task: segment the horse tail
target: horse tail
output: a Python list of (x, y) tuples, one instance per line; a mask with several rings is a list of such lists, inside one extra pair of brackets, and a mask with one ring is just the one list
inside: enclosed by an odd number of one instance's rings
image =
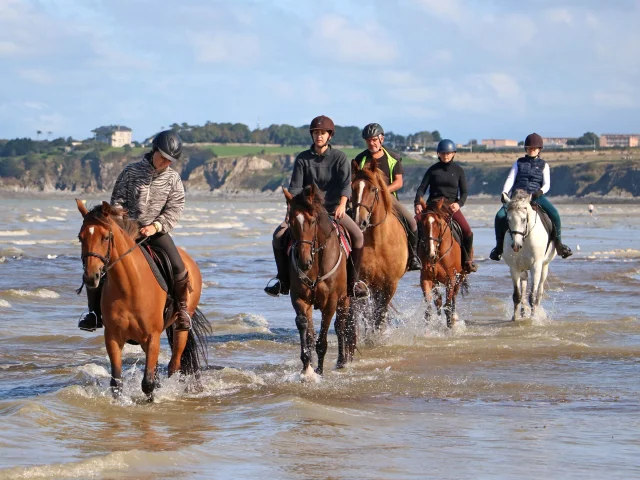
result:
[[(185, 349), (181, 357), (181, 372), (186, 375), (190, 375), (198, 373), (202, 367), (208, 365), (208, 336), (212, 334), (212, 328), (210, 323), (202, 312), (197, 307), (191, 318), (191, 329), (189, 330), (188, 337)], [(171, 327), (166, 330), (169, 345), (173, 348), (173, 328)]]

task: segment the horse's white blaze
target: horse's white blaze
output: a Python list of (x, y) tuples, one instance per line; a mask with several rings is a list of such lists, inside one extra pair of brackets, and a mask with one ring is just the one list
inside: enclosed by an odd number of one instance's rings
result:
[(89, 227), (89, 229), (88, 229), (90, 234), (93, 235), (94, 233), (94, 228), (96, 227), (91, 226), (93, 227)]
[(299, 213), (296, 217), (297, 220), (299, 224), (301, 229), (303, 229), (304, 225), (304, 215), (301, 213)]
[(359, 204), (361, 203), (364, 189), (365, 185), (365, 181), (360, 181), (358, 187), (358, 195), (357, 200), (358, 206), (356, 209), (356, 215), (355, 222), (359, 224), (360, 218), (360, 208), (361, 208)]
[(433, 240), (432, 227), (433, 224), (435, 220), (432, 216), (428, 217), (429, 227), (429, 233), (430, 241), (429, 239), (430, 252), (432, 252), (434, 256), (437, 255), (435, 249), (435, 245)]

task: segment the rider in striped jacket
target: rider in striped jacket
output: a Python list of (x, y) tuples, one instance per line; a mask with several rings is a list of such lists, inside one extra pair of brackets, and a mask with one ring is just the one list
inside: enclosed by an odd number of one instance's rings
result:
[[(174, 289), (178, 310), (178, 316), (175, 324), (177, 330), (189, 330), (191, 325), (187, 307), (189, 284), (188, 272), (172, 239), (169, 234), (177, 224), (185, 203), (184, 187), (178, 173), (170, 167), (171, 163), (179, 159), (182, 152), (182, 141), (176, 132), (169, 130), (161, 132), (154, 138), (151, 152), (147, 153), (140, 161), (127, 165), (118, 177), (111, 196), (111, 205), (125, 209), (129, 218), (137, 220), (141, 226), (140, 233), (148, 238), (147, 243), (159, 247), (167, 253), (172, 265), (174, 280)], [(79, 323), (78, 327), (89, 332), (102, 327), (100, 304), (101, 287), (94, 289), (87, 288), (88, 302), (90, 311)]]

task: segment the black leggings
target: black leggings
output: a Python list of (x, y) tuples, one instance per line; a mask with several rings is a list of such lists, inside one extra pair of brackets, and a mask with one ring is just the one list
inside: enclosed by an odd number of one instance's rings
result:
[(153, 235), (148, 238), (147, 243), (150, 245), (156, 246), (160, 248), (165, 252), (166, 252), (171, 262), (172, 266), (173, 275), (176, 276), (183, 273), (186, 269), (186, 268), (177, 248), (169, 234), (160, 232)]

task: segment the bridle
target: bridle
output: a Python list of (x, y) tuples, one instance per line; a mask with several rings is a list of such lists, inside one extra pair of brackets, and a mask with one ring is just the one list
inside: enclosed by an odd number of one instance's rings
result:
[[(440, 251), (440, 247), (443, 241), (445, 234), (447, 230), (451, 231), (450, 220), (448, 221), (442, 220), (445, 225), (445, 229), (441, 229), (440, 236), (438, 237), (429, 236), (427, 237), (422, 236), (422, 241), (421, 241), (424, 251), (428, 253), (429, 251), (428, 245), (426, 244), (426, 240), (434, 241), (436, 249), (436, 253)], [(435, 259), (433, 263), (435, 265), (447, 255), (451, 250), (454, 242), (452, 241), (447, 251)], [(436, 218), (441, 216), (435, 211), (431, 210), (427, 210), (422, 213), (423, 217), (432, 214)], [(431, 234), (431, 228), (429, 225), (429, 231)]]
[[(508, 230), (512, 237), (515, 233), (523, 236), (523, 240), (527, 238), (535, 226), (537, 222), (538, 214), (537, 210), (534, 209), (535, 215), (535, 220), (533, 226), (529, 227), (529, 218), (528, 211), (525, 207), (525, 223), (524, 232), (516, 230), (511, 230), (510, 226), (507, 221), (508, 226)], [(506, 206), (502, 207), (506, 210)]]
[[(316, 254), (320, 253), (326, 248), (328, 243), (331, 238), (334, 231), (337, 233), (336, 223), (332, 221), (332, 225), (331, 229), (326, 235), (325, 241), (320, 245), (318, 245), (318, 220), (317, 215), (314, 215), (315, 226), (314, 229), (314, 235), (311, 241), (307, 240), (293, 240), (291, 247), (291, 258), (300, 279), (309, 289), (314, 290), (318, 284), (333, 275), (337, 270), (342, 259), (342, 248), (339, 248), (339, 257), (335, 265), (330, 271), (323, 275), (318, 277), (314, 280), (308, 277), (298, 266), (298, 246), (306, 244), (311, 245), (311, 256), (312, 264), (315, 263)], [(292, 232), (293, 225), (291, 219), (289, 222), (289, 228)], [(289, 218), (293, 218), (292, 214)]]
[[(357, 202), (353, 204), (354, 210), (361, 206), (367, 210), (367, 214), (365, 218), (366, 227), (363, 231), (370, 227), (373, 228), (380, 225), (385, 222), (388, 215), (388, 211), (385, 211), (384, 218), (380, 221), (374, 224), (370, 224), (370, 219), (373, 213), (375, 207), (380, 198), (380, 189), (374, 185), (373, 188), (374, 196), (373, 200), (370, 205), (366, 205), (361, 202)], [(373, 185), (373, 183), (368, 180), (360, 179), (361, 181), (365, 181)]]

